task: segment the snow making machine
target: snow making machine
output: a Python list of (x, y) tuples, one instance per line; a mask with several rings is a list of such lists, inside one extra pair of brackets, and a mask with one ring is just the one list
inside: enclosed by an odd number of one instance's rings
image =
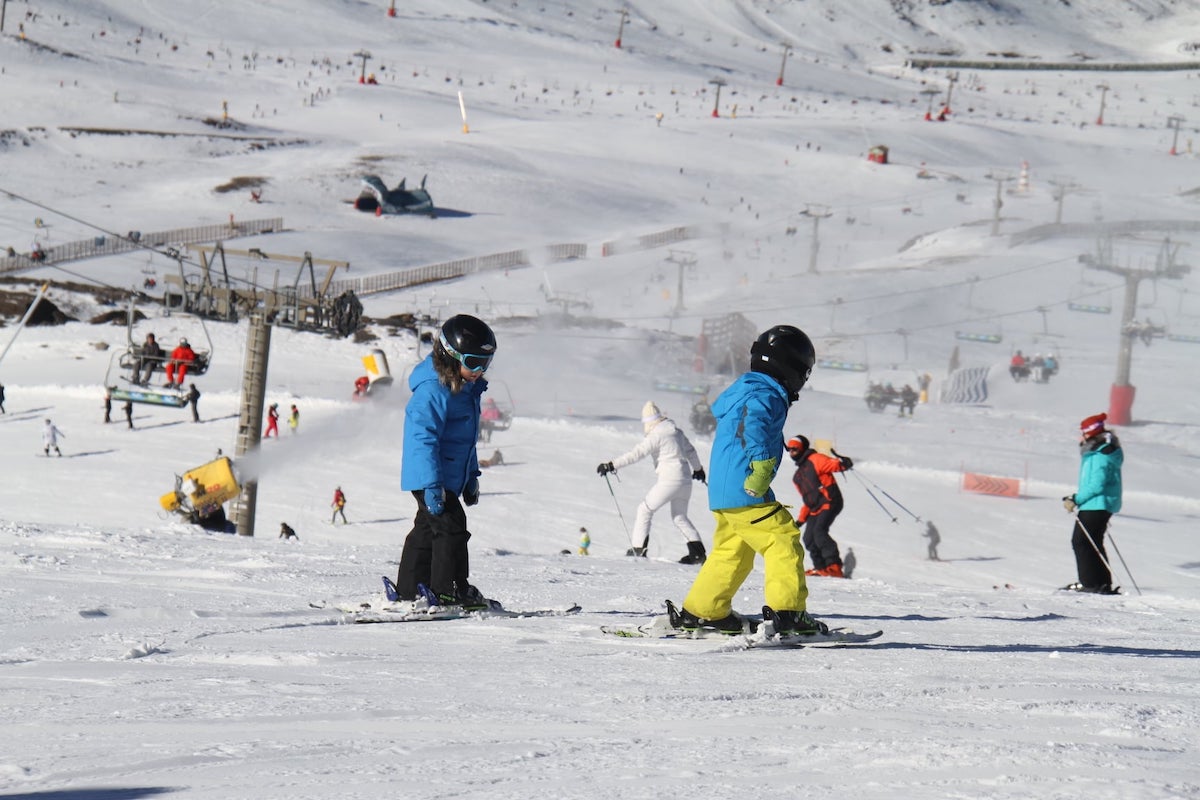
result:
[(163, 510), (179, 515), (188, 521), (209, 530), (226, 531), (228, 526), (223, 504), (239, 496), (241, 488), (235, 476), (231, 460), (224, 455), (202, 465), (191, 469), (176, 477), (175, 490), (160, 496), (160, 504)]

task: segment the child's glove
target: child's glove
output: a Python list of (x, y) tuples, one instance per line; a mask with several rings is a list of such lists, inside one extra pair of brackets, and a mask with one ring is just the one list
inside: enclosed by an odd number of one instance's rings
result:
[(706, 484), (706, 474), (704, 468), (696, 469), (692, 474), (692, 479), (699, 481)]
[(597, 468), (597, 475), (604, 476), (609, 473), (615, 473), (616, 470), (611, 461), (599, 464)]
[(479, 485), (477, 477), (472, 477), (467, 483), (463, 490), (462, 497), (466, 506), (473, 506), (479, 502)]
[(743, 488), (748, 495), (754, 498), (761, 498), (769, 491), (771, 482), (775, 472), (776, 458), (751, 462), (751, 473), (744, 481)]

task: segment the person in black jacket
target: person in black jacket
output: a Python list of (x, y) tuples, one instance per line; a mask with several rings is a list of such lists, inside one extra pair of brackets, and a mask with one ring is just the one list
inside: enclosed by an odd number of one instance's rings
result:
[(165, 351), (159, 346), (153, 333), (148, 333), (144, 342), (138, 352), (139, 358), (134, 368), (133, 382), (144, 385), (150, 382), (153, 371), (164, 363)]
[(187, 400), (191, 407), (193, 422), (197, 423), (201, 421), (198, 415), (198, 401), (201, 395), (195, 384), (191, 383), (189, 386), (189, 391), (187, 395)]

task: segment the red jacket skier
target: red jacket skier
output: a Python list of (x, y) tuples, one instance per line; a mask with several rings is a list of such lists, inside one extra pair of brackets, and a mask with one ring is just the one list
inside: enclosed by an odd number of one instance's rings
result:
[(194, 361), (196, 356), (186, 339), (181, 339), (179, 345), (172, 351), (170, 359), (165, 369), (168, 387), (182, 388), (189, 367)]
[(853, 468), (853, 461), (847, 457), (831, 457), (812, 449), (807, 437), (797, 436), (787, 442), (787, 449), (797, 467), (793, 480), (804, 502), (796, 522), (804, 525), (803, 541), (813, 565), (805, 574), (833, 577), (844, 577), (838, 545), (828, 532), (843, 507), (843, 499), (833, 474)]
[(268, 423), (263, 438), (270, 438), (272, 431), (277, 439), (279, 437), (278, 422), (279, 418), (278, 405), (274, 403), (270, 405), (268, 412)]

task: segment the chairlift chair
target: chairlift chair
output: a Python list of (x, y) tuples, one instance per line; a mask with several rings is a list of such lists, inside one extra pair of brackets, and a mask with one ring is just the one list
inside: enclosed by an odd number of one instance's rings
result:
[[(125, 349), (114, 353), (110, 358), (104, 379), (104, 388), (114, 402), (126, 402), (182, 408), (188, 404), (187, 393), (180, 388), (159, 387), (139, 384), (122, 372), (131, 373), (141, 365), (140, 347), (133, 339), (134, 301), (131, 297), (127, 319), (127, 343)], [(188, 367), (188, 376), (199, 376), (206, 373), (212, 359), (213, 348), (212, 341), (202, 317), (197, 317), (209, 349), (193, 349), (196, 357)], [(163, 369), (170, 360), (169, 355), (163, 357), (157, 366)]]

